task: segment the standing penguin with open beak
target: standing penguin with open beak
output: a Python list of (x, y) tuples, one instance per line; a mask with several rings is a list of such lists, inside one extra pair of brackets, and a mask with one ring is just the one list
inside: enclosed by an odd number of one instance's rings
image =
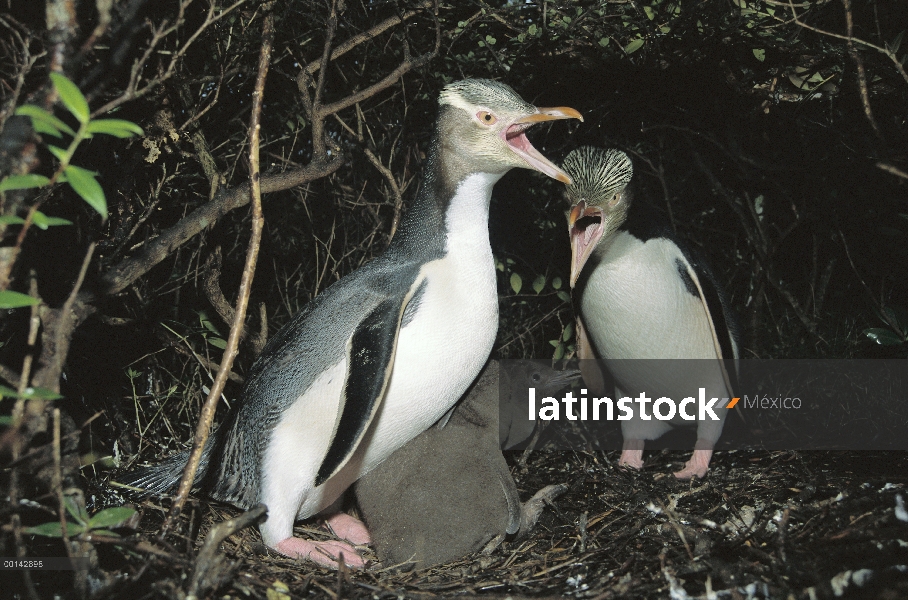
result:
[[(566, 156), (563, 167), (573, 180), (564, 193), (571, 206), (567, 217), (572, 251), (571, 276), (575, 309), (578, 313), (578, 357), (582, 359), (604, 359), (615, 380), (616, 396), (633, 396), (648, 391), (653, 399), (665, 396), (676, 400), (697, 396), (698, 388), (705, 388), (707, 397), (731, 398), (736, 369), (727, 369), (723, 360), (737, 359), (739, 342), (732, 313), (719, 284), (700, 254), (692, 250), (664, 223), (633, 198), (633, 166), (628, 155), (618, 150), (581, 147)], [(691, 423), (680, 415), (669, 421), (636, 417), (622, 422), (623, 450), (618, 463), (639, 470), (643, 465), (642, 455), (645, 440), (656, 440), (674, 425)], [(692, 457), (676, 475), (680, 479), (705, 476), (715, 445), (721, 434), (728, 409), (715, 408), (718, 419), (697, 421), (697, 439)], [(603, 393), (604, 378), (593, 360), (581, 360), (581, 373), (593, 393)], [(651, 362), (634, 359), (701, 359)]]
[[(446, 413), (475, 379), (490, 354), (499, 325), (495, 270), (487, 226), (492, 187), (511, 167), (531, 168), (566, 183), (571, 179), (530, 144), (524, 132), (537, 122), (583, 117), (571, 108), (537, 108), (524, 101), (507, 85), (487, 80), (464, 80), (447, 85), (440, 94), (438, 114), (419, 192), (385, 254), (333, 284), (313, 300), (272, 338), (248, 374), (242, 395), (205, 447), (194, 489), (246, 509), (262, 501), (270, 513), (260, 528), (265, 544), (281, 553), (335, 567), (340, 554), (351, 567), (365, 565), (352, 544), (368, 543), (369, 533), (361, 522), (343, 513), (324, 515), (328, 524), (344, 541), (311, 541), (292, 536), (294, 521), (323, 513), (359, 478)], [(152, 493), (164, 493), (178, 483), (189, 452), (184, 452), (153, 466), (128, 474), (124, 482)]]

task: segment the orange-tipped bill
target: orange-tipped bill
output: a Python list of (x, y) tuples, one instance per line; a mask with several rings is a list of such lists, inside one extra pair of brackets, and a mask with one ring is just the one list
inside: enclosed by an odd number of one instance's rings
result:
[(581, 201), (572, 207), (568, 216), (568, 220), (572, 253), (570, 284), (573, 289), (584, 266), (593, 250), (600, 240), (604, 232), (602, 210), (597, 207), (586, 207), (585, 202)]
[(503, 136), (508, 146), (526, 162), (530, 167), (566, 184), (571, 184), (572, 180), (564, 171), (546, 158), (534, 148), (524, 133), (530, 128), (537, 123), (548, 121), (574, 118), (583, 121), (582, 115), (577, 111), (568, 107), (556, 107), (554, 108), (538, 108), (537, 112), (518, 119), (504, 130)]

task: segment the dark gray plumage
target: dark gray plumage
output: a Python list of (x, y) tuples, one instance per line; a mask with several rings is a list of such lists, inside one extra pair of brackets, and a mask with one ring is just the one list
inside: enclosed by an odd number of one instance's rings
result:
[[(547, 486), (526, 503), (520, 504), (515, 483), (500, 449), (505, 444), (517, 444), (532, 433), (532, 427), (518, 427), (520, 417), (529, 424), (526, 414), (529, 387), (533, 386), (552, 394), (579, 377), (579, 371), (557, 371), (533, 361), (500, 361), (491, 360), (444, 425), (430, 428), (399, 449), (375, 469), (360, 479), (354, 486), (357, 502), (371, 533), (378, 558), (384, 566), (403, 565), (425, 568), (457, 559), (484, 548), (491, 552), (508, 534), (527, 535), (536, 522), (546, 500), (550, 500), (567, 489), (561, 485)], [(499, 429), (499, 409), (503, 415), (514, 415), (508, 427)], [(504, 404), (499, 408), (499, 393)]]

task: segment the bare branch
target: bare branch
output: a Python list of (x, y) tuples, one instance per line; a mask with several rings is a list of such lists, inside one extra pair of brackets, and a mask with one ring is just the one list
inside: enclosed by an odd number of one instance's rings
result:
[(853, 18), (850, 0), (842, 0), (846, 14), (846, 23), (848, 35), (848, 48), (849, 54), (855, 64), (856, 68), (861, 99), (866, 117), (875, 133), (880, 140), (884, 139), (874, 117), (870, 103), (866, 75), (863, 62), (854, 45), (853, 30)]
[[(121, 291), (162, 261), (183, 244), (206, 228), (211, 226), (227, 213), (249, 203), (250, 183), (245, 183), (218, 193), (215, 199), (198, 208), (154, 239), (145, 244), (141, 252), (122, 261), (102, 276), (96, 293), (102, 295), (111, 295)], [(281, 191), (310, 182), (335, 172), (343, 163), (343, 156), (335, 156), (329, 161), (317, 160), (302, 168), (261, 177), (261, 193), (267, 193)]]

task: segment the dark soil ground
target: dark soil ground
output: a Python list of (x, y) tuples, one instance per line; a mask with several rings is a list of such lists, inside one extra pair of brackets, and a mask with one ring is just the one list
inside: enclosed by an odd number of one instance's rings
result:
[[(531, 455), (525, 470), (512, 467), (523, 498), (548, 484), (567, 483), (570, 489), (547, 508), (530, 538), (520, 543), (505, 543), (489, 556), (477, 554), (437, 568), (400, 573), (392, 567), (377, 565), (365, 572), (334, 572), (280, 557), (263, 546), (255, 528), (245, 528), (223, 542), (214, 558), (197, 559), (209, 528), (238, 514), (235, 509), (196, 501), (184, 515), (185, 529), (194, 533), (176, 545), (155, 540), (153, 529), (117, 543), (98, 544), (100, 570), (93, 572), (110, 587), (94, 597), (129, 598), (187, 598), (186, 592), (196, 581), (199, 597), (288, 599), (309, 597), (388, 598), (447, 596), (621, 598), (908, 598), (908, 519), (903, 502), (908, 482), (908, 453), (882, 453), (726, 451), (716, 454), (706, 480), (680, 483), (669, 474), (686, 460), (685, 452), (649, 451), (644, 471), (636, 474), (616, 467), (617, 454), (544, 449)], [(143, 525), (152, 529), (165, 510), (156, 500), (142, 503)], [(59, 574), (34, 574), (38, 591), (61, 591)], [(325, 535), (319, 530), (305, 528), (306, 535)], [(8, 571), (3, 576), (18, 589)]]

